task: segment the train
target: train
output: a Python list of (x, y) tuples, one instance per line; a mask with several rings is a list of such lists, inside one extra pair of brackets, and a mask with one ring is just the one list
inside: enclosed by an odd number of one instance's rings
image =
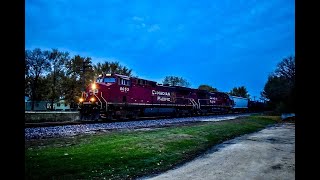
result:
[[(224, 114), (238, 110), (237, 101), (238, 97), (229, 95), (228, 93), (222, 92), (211, 92), (204, 90), (178, 86), (171, 86), (167, 84), (158, 84), (157, 82), (136, 77), (131, 77), (119, 74), (101, 74), (93, 83), (86, 87), (79, 100), (79, 104), (80, 120), (91, 120), (106, 119), (110, 120), (123, 119), (136, 119), (143, 116), (166, 116), (179, 117), (201, 115), (206, 115), (212, 113), (222, 113)], [(249, 100), (244, 106), (249, 106)], [(243, 108), (240, 110), (247, 109), (249, 108)], [(239, 104), (242, 106), (245, 104)]]

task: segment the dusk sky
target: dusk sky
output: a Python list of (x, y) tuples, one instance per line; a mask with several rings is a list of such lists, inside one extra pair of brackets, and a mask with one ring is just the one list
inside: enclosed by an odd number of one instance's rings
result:
[(295, 55), (295, 1), (290, 0), (155, 0), (53, 0), (25, 0), (25, 48), (31, 50), (38, 48), (45, 50), (56, 48), (61, 51), (68, 51), (71, 56), (78, 55), (92, 58), (93, 63), (109, 61), (117, 61), (133, 70), (133, 74), (143, 78), (161, 83), (165, 76), (177, 76), (182, 77), (190, 83), (192, 88), (196, 88), (202, 84), (210, 85), (223, 92), (229, 92), (233, 87), (246, 86), (251, 98), (260, 97), (260, 93), (263, 89), (269, 74), (275, 71), (276, 66), (283, 58)]

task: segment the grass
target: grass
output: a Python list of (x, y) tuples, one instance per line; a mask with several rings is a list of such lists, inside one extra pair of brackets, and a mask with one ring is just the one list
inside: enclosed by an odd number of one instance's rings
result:
[(93, 135), (85, 135), (72, 137), (26, 141), (25, 150), (25, 179), (129, 179), (135, 179), (135, 178), (162, 172), (187, 161), (197, 156), (214, 145), (237, 136), (259, 130), (271, 124), (279, 122), (279, 116), (252, 116), (233, 120), (218, 122), (206, 122), (190, 124), (182, 126), (175, 126), (145, 130), (138, 130), (116, 131), (101, 133)]

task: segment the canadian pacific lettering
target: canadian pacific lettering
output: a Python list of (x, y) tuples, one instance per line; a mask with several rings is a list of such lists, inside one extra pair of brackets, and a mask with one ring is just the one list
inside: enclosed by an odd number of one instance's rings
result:
[(170, 101), (170, 97), (165, 97), (157, 96), (157, 101)]
[(217, 103), (215, 102), (219, 99), (216, 97), (210, 97), (210, 103), (214, 103), (212, 104)]
[(169, 102), (171, 101), (170, 96), (170, 92), (164, 92), (160, 91), (152, 90), (152, 95), (158, 95), (157, 97), (157, 101), (169, 101)]
[(170, 96), (170, 92), (165, 92), (152, 90), (152, 95), (157, 95)]

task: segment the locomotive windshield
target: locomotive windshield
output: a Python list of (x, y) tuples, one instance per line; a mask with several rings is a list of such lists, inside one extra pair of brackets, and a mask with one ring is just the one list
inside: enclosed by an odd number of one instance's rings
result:
[(116, 79), (111, 77), (105, 77), (103, 80), (103, 82), (108, 83), (115, 83), (116, 81)]
[(116, 81), (116, 78), (110, 77), (105, 77), (103, 78), (97, 78), (96, 82), (113, 83), (117, 82)]

